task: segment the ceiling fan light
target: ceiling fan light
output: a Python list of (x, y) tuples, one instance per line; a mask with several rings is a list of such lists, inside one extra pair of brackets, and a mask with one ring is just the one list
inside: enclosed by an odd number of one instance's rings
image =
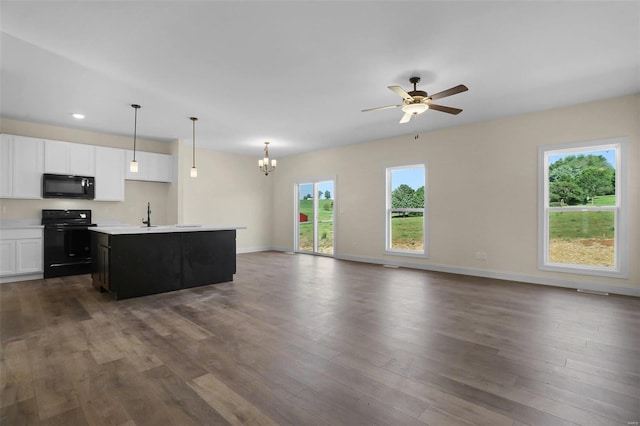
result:
[(403, 105), (402, 109), (405, 113), (416, 114), (420, 114), (429, 109), (429, 105), (424, 103), (412, 103), (414, 104)]

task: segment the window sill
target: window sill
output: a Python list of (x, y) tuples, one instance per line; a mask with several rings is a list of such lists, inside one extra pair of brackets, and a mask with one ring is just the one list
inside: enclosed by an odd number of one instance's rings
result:
[(427, 253), (423, 252), (414, 251), (402, 250), (385, 250), (384, 253), (386, 255), (390, 255), (407, 257), (422, 258), (428, 258), (428, 257)]
[(594, 267), (575, 265), (577, 266), (565, 266), (562, 264), (545, 264), (537, 266), (539, 270), (554, 272), (560, 272), (580, 275), (597, 276), (615, 278), (628, 279), (628, 272), (624, 270)]

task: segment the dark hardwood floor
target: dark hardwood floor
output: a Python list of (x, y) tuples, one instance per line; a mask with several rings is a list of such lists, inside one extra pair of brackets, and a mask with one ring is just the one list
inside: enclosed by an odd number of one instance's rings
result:
[(321, 257), (267, 252), (239, 255), (236, 281), (116, 302), (92, 288), (89, 275), (0, 285), (1, 366), (1, 425), (293, 425), (637, 425), (640, 418), (640, 300), (632, 297), (591, 295), (564, 289), (342, 261)]

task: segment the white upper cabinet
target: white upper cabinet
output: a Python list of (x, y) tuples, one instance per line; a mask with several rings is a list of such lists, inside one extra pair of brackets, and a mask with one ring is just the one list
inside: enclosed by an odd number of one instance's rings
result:
[(136, 161), (138, 164), (138, 172), (130, 172), (130, 163), (133, 159), (133, 150), (127, 150), (126, 153), (125, 176), (126, 180), (138, 180), (145, 181), (149, 180), (149, 162), (147, 158), (148, 152), (136, 151), (135, 156)]
[(43, 155), (43, 140), (34, 138), (2, 134), (0, 138), (0, 197), (9, 198), (37, 199), (41, 197), (41, 186), (44, 160)]
[(102, 147), (95, 147), (95, 154), (96, 160), (95, 165), (95, 200), (100, 201), (124, 201), (125, 197), (125, 151), (121, 149)]
[(49, 140), (45, 140), (45, 160), (44, 165), (45, 173), (61, 174), (85, 176), (95, 176), (95, 147), (91, 145), (72, 143), (60, 141)]
[(169, 155), (153, 153), (149, 153), (149, 180), (160, 182), (173, 182), (173, 157)]
[(5, 134), (0, 134), (0, 198), (42, 199), (42, 174), (47, 173), (96, 177), (95, 201), (125, 201), (125, 179), (158, 182), (173, 182), (174, 170), (174, 158), (170, 155), (139, 151), (136, 151), (136, 157), (139, 167), (139, 173), (130, 173), (129, 164), (133, 157), (133, 151), (113, 148)]
[(11, 197), (13, 193), (13, 136), (5, 134), (0, 134), (0, 197)]
[(173, 182), (173, 156), (169, 155), (140, 151), (136, 151), (136, 160), (138, 164), (138, 172), (134, 173), (130, 171), (129, 165), (133, 158), (133, 151), (128, 150), (126, 157), (126, 179), (131, 180), (165, 182)]

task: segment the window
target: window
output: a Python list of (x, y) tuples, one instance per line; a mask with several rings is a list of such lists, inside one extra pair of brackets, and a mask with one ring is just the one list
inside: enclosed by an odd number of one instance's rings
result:
[(425, 179), (425, 164), (391, 167), (386, 169), (386, 253), (409, 255), (425, 257), (427, 253), (426, 246), (425, 206), (426, 202)]
[(592, 142), (540, 148), (539, 153), (540, 178), (539, 199), (540, 210), (539, 237), (539, 269), (595, 275), (621, 277), (627, 276), (627, 254), (625, 200), (625, 155), (626, 139), (609, 139)]
[(333, 255), (335, 244), (335, 215), (334, 211), (335, 189), (335, 180), (312, 180), (307, 183), (297, 183), (295, 189), (297, 196), (296, 246), (297, 251), (318, 254)]

